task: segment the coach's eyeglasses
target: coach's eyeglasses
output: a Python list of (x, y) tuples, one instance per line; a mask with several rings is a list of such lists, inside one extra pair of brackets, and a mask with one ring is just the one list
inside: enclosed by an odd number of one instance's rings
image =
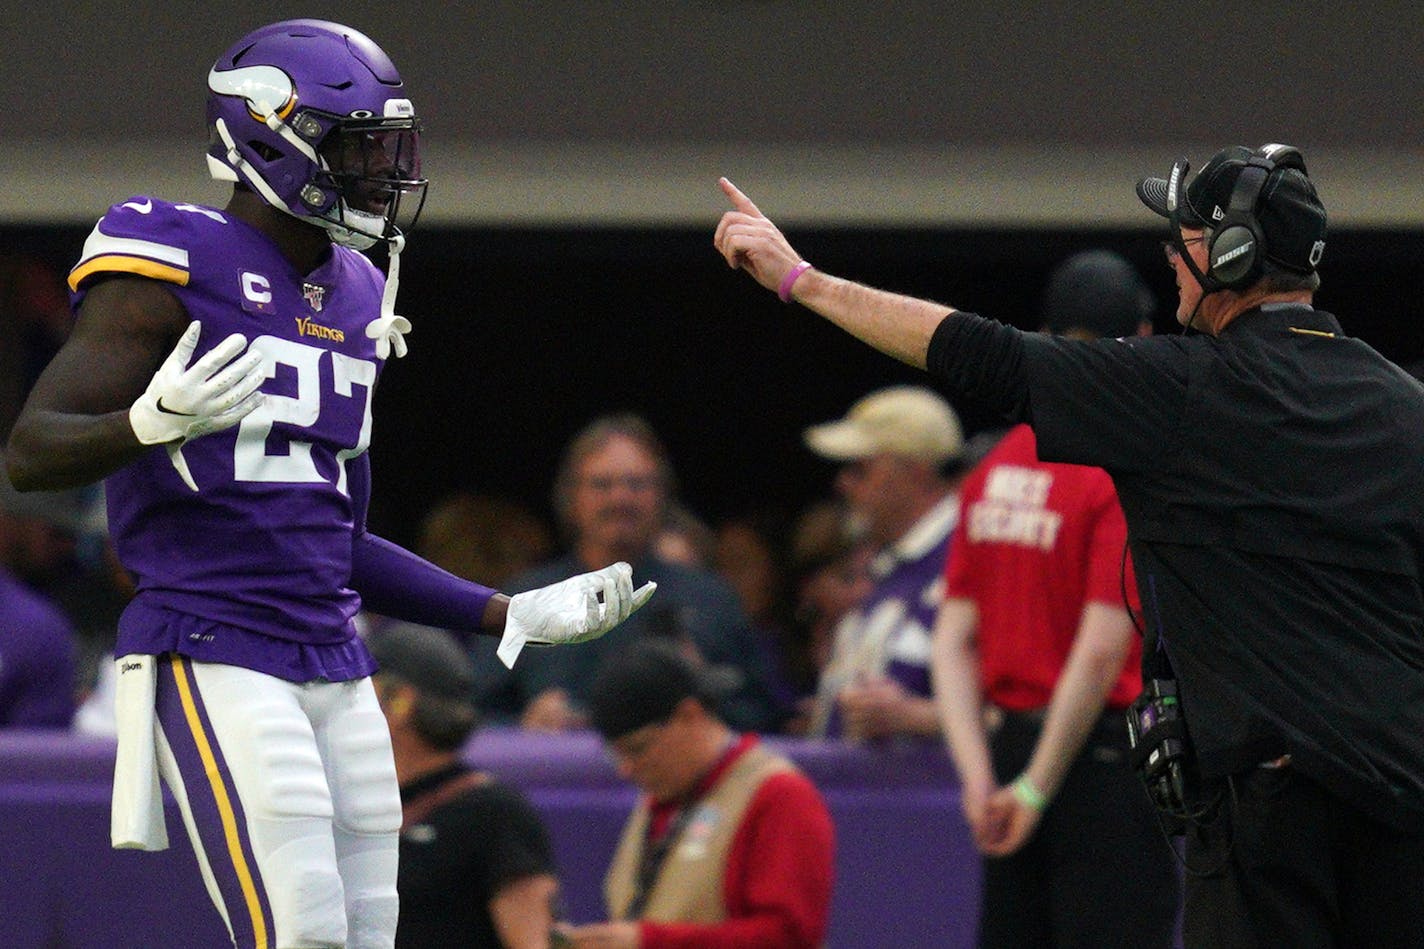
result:
[[(1170, 240), (1166, 240), (1162, 242), (1162, 248), (1168, 262), (1174, 264), (1180, 253), (1177, 244)], [(1186, 245), (1203, 242), (1206, 236), (1202, 236), (1182, 239), (1181, 244)]]

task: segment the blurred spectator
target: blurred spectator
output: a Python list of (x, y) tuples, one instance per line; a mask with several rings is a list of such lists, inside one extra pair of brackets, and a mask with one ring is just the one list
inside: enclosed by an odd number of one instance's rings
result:
[(790, 712), (807, 692), (802, 670), (793, 667), (801, 662), (801, 652), (792, 615), (792, 606), (787, 592), (785, 531), (778, 516), (768, 511), (740, 516), (721, 523), (715, 533), (716, 546), (712, 564), (715, 570), (734, 590), (756, 633), (769, 685), (778, 705)]
[(115, 669), (113, 651), (120, 616), (136, 590), (132, 578), (120, 563), (107, 532), (104, 492), (101, 485), (44, 495), (16, 494), (6, 480), (3, 488), (15, 510), (35, 515), (21, 561), (28, 584), (63, 614), (72, 632), (74, 730), (86, 734), (112, 736), (116, 733), (114, 702)]
[[(1170, 944), (1179, 903), (1178, 877), (1149, 799), (1129, 765), (1124, 710), (1141, 690), (1140, 643), (1129, 609), (1137, 609), (1137, 587), (1126, 552), (1127, 530), (1112, 480), (1101, 468), (1040, 462), (1030, 426), (1018, 425), (964, 482), (960, 526), (953, 539), (947, 565), (947, 598), (939, 611), (934, 638), (935, 689), (948, 742), (961, 777), (963, 809), (976, 845), (985, 855), (980, 916), (980, 947), (1066, 945), (1165, 947)], [(1150, 330), (1151, 297), (1139, 274), (1119, 255), (1098, 251), (1075, 255), (1054, 271), (1041, 311), (1046, 331), (1082, 339), (1144, 335)]]
[(812, 689), (831, 659), (837, 627), (868, 597), (874, 586), (869, 569), (875, 550), (869, 542), (855, 537), (849, 522), (850, 515), (844, 502), (827, 500), (813, 503), (798, 518), (792, 539), (790, 572), (795, 586), (795, 620), (807, 629), (807, 665), (812, 677), (810, 683)]
[(802, 512), (795, 523), (790, 543), (788, 582), (793, 590), (792, 602), (793, 612), (784, 654), (787, 677), (798, 697), (795, 716), (782, 727), (785, 733), (804, 735), (810, 730), (815, 708), (814, 696), (819, 679), (830, 662), (837, 630), (869, 595), (874, 586), (869, 567), (875, 551), (868, 542), (854, 540), (848, 521), (849, 515), (844, 502), (828, 500), (813, 503)]
[(545, 523), (522, 505), (504, 498), (458, 492), (445, 497), (430, 510), (422, 521), (415, 552), (453, 574), (501, 590), (511, 580), (549, 557), (553, 549), (551, 532)]
[(1151, 335), (1156, 302), (1145, 281), (1128, 260), (1115, 252), (1100, 249), (1080, 252), (1059, 264), (1050, 274), (1040, 304), (1041, 332), (1078, 340), (1090, 340)]
[(570, 442), (556, 479), (554, 500), (569, 546), (568, 553), (510, 582), (509, 592), (527, 590), (584, 570), (582, 563), (624, 561), (633, 564), (635, 585), (655, 580), (659, 588), (654, 601), (601, 639), (556, 650), (527, 650), (511, 672), (498, 663), (491, 643), (475, 644), (482, 707), (492, 715), (516, 716), (526, 728), (556, 730), (585, 727), (584, 703), (589, 682), (604, 658), (645, 637), (672, 639), (695, 650), (706, 662), (721, 667), (739, 683), (725, 706), (728, 720), (738, 728), (774, 730), (780, 716), (758, 657), (757, 638), (731, 589), (712, 572), (668, 563), (651, 550), (674, 488), (671, 468), (662, 445), (645, 420), (625, 413), (596, 419)]
[[(60, 607), (73, 625), (77, 639), (76, 660), (81, 693), (88, 690), (101, 670), (100, 659), (112, 649), (119, 614), (133, 591), (127, 577), (111, 558), (104, 521), (102, 491), (90, 490), (73, 494), (75, 510), (66, 511), (62, 518), (77, 545), (73, 555), (60, 558), (33, 582)], [(0, 256), (0, 442), (7, 437), (27, 393), (71, 332), (73, 321), (64, 280), (49, 264), (28, 256)]]
[(770, 515), (749, 515), (732, 519), (720, 524), (715, 533), (715, 552), (712, 563), (716, 571), (734, 590), (750, 620), (761, 629), (775, 630), (784, 625), (786, 620), (785, 576), (782, 532)]
[[(48, 506), (48, 512), (24, 529), (29, 533), (28, 584), (63, 614), (72, 632), (73, 701), (84, 702), (112, 672), (108, 663), (117, 628), (118, 617), (132, 592), (131, 582), (112, 557), (103, 520), (101, 491), (82, 491)], [(0, 256), (0, 443), (6, 439), (31, 387), (72, 331), (73, 320), (64, 279), (51, 265), (30, 256)], [(101, 720), (97, 733), (113, 733)], [(99, 697), (95, 709), (106, 709)], [(103, 713), (111, 723), (112, 709)], [(7, 479), (2, 490), (12, 491)]]
[(677, 501), (668, 501), (660, 530), (653, 544), (653, 554), (663, 561), (692, 568), (705, 569), (712, 565), (716, 547), (716, 538), (710, 527), (693, 512)]
[(706, 669), (665, 643), (645, 642), (631, 646), (600, 669), (588, 698), (591, 717), (622, 773), (642, 791), (605, 877), (604, 890), (610, 921), (566, 929), (571, 944), (580, 949), (643, 949), (754, 946), (763, 949), (813, 949), (824, 942), (834, 879), (834, 830), (826, 804), (813, 784), (791, 762), (767, 750), (755, 735), (734, 733), (717, 714), (718, 688)]
[(806, 443), (819, 455), (842, 463), (835, 485), (849, 505), (853, 526), (877, 552), (871, 566), (874, 590), (838, 629), (832, 655), (819, 683), (811, 733), (861, 740), (897, 736), (938, 737), (940, 730), (930, 684), (930, 631), (942, 591), (942, 569), (949, 538), (957, 517), (956, 485), (962, 478), (963, 437), (959, 420), (947, 402), (928, 388), (897, 385), (873, 392), (855, 403), (843, 419), (806, 429)]
[(408, 624), (395, 624), (372, 636), (368, 644), (380, 667), (373, 682), (389, 727), (403, 811), (399, 850), (400, 917), (395, 940), (396, 949), (463, 949), (493, 947), (512, 949), (547, 949), (554, 918), (552, 906), (558, 889), (548, 836), (535, 810), (516, 790), (462, 763), (459, 753), (478, 722), (472, 699), (473, 671), (468, 655), (445, 632)]
[(56, 590), (57, 597), (67, 613), (75, 619), (79, 643), (79, 705), (74, 718), (74, 730), (84, 734), (113, 736), (117, 734), (115, 702), (117, 675), (113, 654), (119, 619), (126, 604), (133, 598), (136, 589), (132, 576), (124, 569), (106, 531), (88, 540), (97, 548), (86, 557), (81, 557), (82, 569), (68, 577)]
[(43, 369), (67, 338), (73, 323), (63, 280), (52, 268), (36, 259), (20, 256), (0, 257), (0, 442), (7, 437), (26, 395)]
[(76, 643), (73, 625), (56, 602), (40, 589), (73, 558), (77, 534), (83, 529), (83, 498), (76, 492), (16, 492), (6, 475), (0, 458), (0, 726), (69, 727), (76, 705)]

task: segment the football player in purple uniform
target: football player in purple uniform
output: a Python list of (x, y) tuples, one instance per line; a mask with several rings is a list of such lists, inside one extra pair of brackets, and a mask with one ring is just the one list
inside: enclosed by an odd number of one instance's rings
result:
[[(512, 597), (454, 577), (366, 530), (372, 395), (388, 357), (403, 355), (409, 323), (394, 312), (400, 250), (424, 199), (415, 112), (393, 63), (369, 38), (347, 27), (319, 20), (289, 20), (255, 30), (222, 54), (208, 75), (209, 168), (216, 179), (234, 182), (231, 200), (221, 209), (138, 196), (112, 206), (92, 232), (69, 279), (78, 319), (71, 337), (37, 383), (11, 434), (6, 467), (19, 490), (69, 487), (105, 478), (113, 541), (139, 589), (119, 629), (118, 751), (113, 814), (114, 846), (166, 847), (158, 774), (178, 800), (207, 888), (235, 943), (242, 947), (389, 947), (395, 933), (397, 836), (402, 814), (388, 733), (369, 678), (376, 667), (352, 623), (359, 608), (427, 625), (501, 636), (500, 655), (510, 665), (524, 644), (567, 644), (601, 636), (649, 599), (652, 583), (633, 591), (630, 566), (620, 563)], [(390, 251), (386, 278), (359, 252), (379, 243)]]

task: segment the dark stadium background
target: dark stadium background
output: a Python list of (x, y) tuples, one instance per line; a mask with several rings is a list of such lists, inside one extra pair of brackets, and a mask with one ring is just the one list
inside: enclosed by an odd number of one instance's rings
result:
[[(678, 468), (684, 501), (711, 521), (751, 512), (790, 513), (829, 489), (833, 469), (803, 448), (799, 432), (808, 424), (839, 416), (854, 399), (880, 384), (923, 381), (921, 374), (867, 349), (799, 307), (784, 306), (741, 274), (731, 272), (711, 248), (712, 219), (701, 229), (416, 229), (403, 259), (399, 311), (414, 320), (410, 355), (389, 365), (375, 403), (373, 527), (396, 540), (411, 543), (419, 516), (444, 493), (458, 489), (512, 496), (548, 517), (551, 482), (563, 443), (587, 421), (603, 411), (630, 410), (645, 414), (664, 437)], [(788, 229), (799, 251), (831, 272), (954, 304), (1029, 329), (1048, 270), (1065, 255), (1089, 246), (1114, 248), (1136, 262), (1159, 296), (1157, 330), (1173, 333), (1174, 289), (1154, 230), (1063, 230)], [(1424, 234), (1361, 229), (1332, 234), (1324, 264), (1320, 306), (1339, 309), (1347, 330), (1401, 363), (1424, 358), (1424, 315), (1418, 312), (1417, 280), (1424, 253)], [(62, 273), (77, 256), (87, 229), (80, 227), (0, 227), (0, 245), (38, 256)], [(970, 432), (995, 424), (978, 406), (959, 405)]]

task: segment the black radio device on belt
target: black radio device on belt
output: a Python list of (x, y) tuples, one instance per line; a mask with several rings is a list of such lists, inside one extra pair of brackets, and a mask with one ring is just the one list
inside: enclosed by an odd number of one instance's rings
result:
[(1199, 815), (1191, 773), (1190, 750), (1175, 679), (1153, 678), (1144, 682), (1144, 690), (1126, 711), (1131, 762), (1143, 781), (1156, 807), (1166, 815), (1183, 820), (1191, 820)]

